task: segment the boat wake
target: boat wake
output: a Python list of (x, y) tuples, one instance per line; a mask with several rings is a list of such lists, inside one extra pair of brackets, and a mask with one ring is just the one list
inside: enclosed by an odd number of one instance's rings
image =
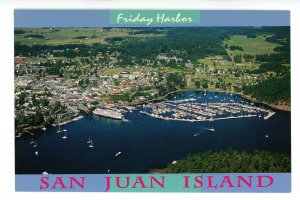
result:
[(132, 121), (127, 119), (122, 119), (122, 122), (126, 122), (130, 123)]
[(216, 130), (214, 128), (210, 128), (202, 127), (198, 127), (198, 129), (203, 130), (210, 131), (214, 132)]

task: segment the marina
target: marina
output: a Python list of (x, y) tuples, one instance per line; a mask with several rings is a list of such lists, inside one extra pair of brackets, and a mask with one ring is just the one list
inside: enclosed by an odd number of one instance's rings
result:
[[(45, 171), (51, 174), (60, 173), (116, 173), (149, 173), (150, 169), (162, 168), (176, 160), (184, 159), (189, 155), (207, 151), (217, 151), (231, 149), (250, 152), (260, 150), (290, 154), (290, 113), (272, 109), (261, 104), (252, 103), (238, 96), (224, 93), (209, 92), (205, 94), (201, 92), (188, 91), (169, 95), (165, 101), (127, 108), (123, 107), (113, 111), (122, 113), (123, 120), (116, 119), (88, 113), (80, 113), (82, 119), (55, 127), (49, 126), (45, 131), (37, 129), (34, 135), (26, 134), (15, 139), (16, 170), (16, 174), (40, 174)], [(64, 135), (68, 138), (63, 139)]]
[(210, 121), (232, 119), (236, 119), (250, 117), (257, 117), (260, 115), (267, 115), (263, 118), (266, 120), (275, 114), (275, 112), (262, 108), (246, 104), (238, 103), (234, 102), (222, 103), (194, 103), (192, 98), (187, 100), (178, 102), (179, 101), (169, 101), (161, 103), (152, 104), (148, 106), (150, 111), (147, 111), (145, 104), (144, 106), (144, 110), (139, 113), (147, 115), (158, 119), (169, 120), (182, 121), (193, 122)]

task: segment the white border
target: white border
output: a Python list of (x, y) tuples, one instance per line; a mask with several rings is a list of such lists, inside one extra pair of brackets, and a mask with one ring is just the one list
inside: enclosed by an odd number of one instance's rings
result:
[[(300, 152), (299, 146), (300, 133), (296, 130), (300, 130), (300, 114), (299, 110), (300, 94), (298, 90), (300, 78), (296, 77), (300, 74), (300, 63), (298, 58), (300, 54), (299, 48), (300, 24), (300, 14), (299, 10), (300, 6), (300, 1), (294, 0), (147, 0), (79, 0), (0, 0), (0, 87), (1, 96), (0, 99), (0, 132), (1, 136), (0, 141), (0, 179), (0, 189), (2, 197), (15, 198), (24, 200), (28, 199), (32, 200), (37, 199), (55, 200), (60, 199), (126, 199), (153, 199), (158, 198), (165, 199), (169, 198), (176, 199), (220, 199), (224, 200), (228, 199), (232, 200), (249, 199), (296, 199), (299, 195), (300, 176), (299, 171), (300, 167), (297, 153)], [(13, 35), (13, 19), (14, 9), (136, 9), (140, 9), (200, 9), (247, 10), (291, 10), (291, 18), (292, 58), (291, 62), (292, 70), (292, 170), (292, 193), (282, 194), (259, 194), (253, 193), (241, 194), (215, 193), (211, 194), (205, 193), (110, 193), (20, 193), (15, 193), (14, 172), (14, 139), (13, 135), (14, 125), (14, 95), (13, 44), (14, 40)]]

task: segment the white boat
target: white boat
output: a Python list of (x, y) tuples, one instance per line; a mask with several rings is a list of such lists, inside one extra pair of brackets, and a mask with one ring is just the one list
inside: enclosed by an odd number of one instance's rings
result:
[(87, 141), (88, 144), (92, 142), (91, 141), (90, 136)]
[(63, 129), (63, 132), (67, 132), (67, 129)]
[(91, 148), (95, 147), (93, 145), (93, 141), (91, 139), (90, 142), (89, 147)]
[(36, 141), (34, 141), (34, 145), (33, 146), (34, 148), (37, 147)]
[(35, 151), (35, 155), (37, 156), (38, 155), (38, 151)]
[(44, 175), (48, 175), (48, 173), (49, 172), (45, 171), (41, 173)]
[(32, 137), (32, 141), (31, 139), (30, 144), (33, 144), (35, 142)]
[(67, 139), (66, 133), (65, 131), (65, 135), (61, 138), (66, 139)]
[(116, 157), (120, 155), (122, 152), (117, 152), (115, 155)]
[(214, 128), (211, 128), (207, 130), (214, 131), (216, 130)]
[(267, 138), (270, 136), (267, 134), (264, 136)]

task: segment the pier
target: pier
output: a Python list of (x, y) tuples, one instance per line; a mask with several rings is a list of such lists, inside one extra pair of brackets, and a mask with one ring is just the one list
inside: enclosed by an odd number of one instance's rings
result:
[(179, 121), (194, 122), (211, 121), (223, 120), (232, 119), (249, 118), (253, 117), (257, 117), (257, 115), (249, 115), (233, 116), (223, 117), (215, 118), (199, 119), (192, 119), (176, 118), (166, 117), (155, 115), (145, 112), (141, 111), (142, 114), (150, 116), (158, 119), (167, 120)]
[(267, 116), (264, 117), (264, 120), (266, 120), (273, 116), (275, 113), (276, 112), (269, 111)]

